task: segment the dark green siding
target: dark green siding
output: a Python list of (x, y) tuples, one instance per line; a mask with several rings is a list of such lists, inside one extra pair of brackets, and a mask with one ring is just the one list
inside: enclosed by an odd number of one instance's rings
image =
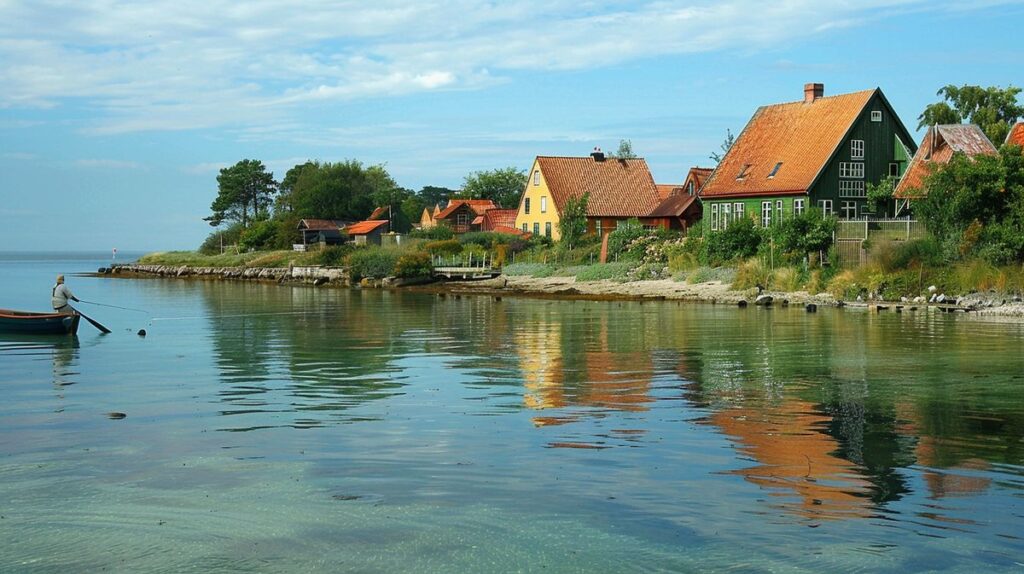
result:
[[(881, 96), (877, 93), (866, 106), (864, 111), (842, 143), (837, 154), (831, 160), (810, 190), (813, 205), (817, 205), (820, 200), (832, 200), (834, 211), (841, 216), (840, 207), (843, 201), (857, 201), (857, 216), (862, 215), (866, 201), (862, 198), (840, 197), (840, 179), (854, 180), (857, 178), (840, 178), (840, 163), (845, 162), (853, 163), (862, 161), (852, 159), (851, 140), (864, 140), (864, 176), (865, 188), (868, 183), (877, 184), (889, 176), (889, 163), (899, 163), (899, 176), (905, 171), (909, 162), (905, 152), (897, 142), (897, 136), (912, 154), (916, 149), (915, 143), (900, 126), (900, 122), (891, 112)], [(871, 111), (880, 111), (883, 119), (879, 122), (871, 122)]]

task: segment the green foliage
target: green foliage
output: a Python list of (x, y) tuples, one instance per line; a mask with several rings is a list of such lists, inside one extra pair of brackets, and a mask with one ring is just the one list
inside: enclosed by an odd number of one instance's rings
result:
[(574, 268), (570, 268), (578, 281), (591, 281), (608, 280), (625, 281), (630, 271), (635, 265), (631, 262), (611, 262), (609, 263), (578, 266)]
[(237, 244), (244, 228), (240, 222), (237, 222), (224, 229), (215, 231), (209, 234), (200, 247), (198, 252), (204, 255), (213, 255), (221, 253), (221, 247), (233, 246)]
[(687, 282), (691, 284), (697, 284), (715, 281), (726, 283), (733, 283), (737, 272), (734, 268), (701, 266), (689, 273), (687, 277)]
[(410, 237), (434, 241), (445, 240), (454, 238), (455, 234), (451, 227), (446, 224), (440, 224), (429, 228), (415, 229), (410, 232)]
[[(833, 239), (837, 224), (837, 219), (833, 216), (826, 217), (817, 209), (811, 209), (801, 214), (783, 219), (769, 229), (770, 238), (776, 250), (782, 255), (781, 260), (796, 263), (801, 261), (809, 253), (827, 250), (833, 243)], [(732, 223), (726, 232), (731, 231), (736, 224)], [(753, 220), (749, 220), (750, 225), (754, 225)], [(747, 229), (743, 233), (750, 233)]]
[(556, 270), (556, 266), (543, 263), (515, 263), (504, 266), (503, 273), (507, 275), (514, 276), (548, 277), (553, 276)]
[(252, 251), (272, 248), (277, 234), (277, 222), (270, 220), (264, 220), (253, 223), (249, 227), (242, 231), (238, 242), (239, 248), (245, 251)]
[(354, 251), (355, 247), (351, 244), (337, 245), (327, 246), (315, 252), (315, 257), (314, 264), (330, 267), (340, 267), (344, 265), (348, 256)]
[(740, 262), (736, 269), (736, 274), (732, 284), (733, 289), (740, 290), (758, 287), (766, 288), (769, 286), (772, 272), (760, 259), (755, 257)]
[(868, 208), (878, 217), (882, 217), (888, 214), (890, 206), (893, 204), (894, 180), (890, 179), (885, 179), (877, 183), (867, 182), (866, 187), (866, 196)]
[(609, 158), (622, 159), (635, 159), (639, 157), (634, 151), (631, 140), (627, 139), (621, 139), (616, 152), (608, 154)]
[(433, 273), (433, 268), (430, 254), (418, 251), (402, 254), (398, 259), (394, 268), (394, 274), (399, 277), (409, 278), (430, 277)]
[(432, 208), (436, 205), (445, 205), (449, 199), (457, 194), (458, 190), (435, 186), (425, 186), (417, 192), (417, 196), (422, 200), (425, 206)]
[(301, 234), (298, 229), (299, 218), (295, 217), (289, 213), (281, 213), (274, 219), (276, 228), (274, 238), (272, 242), (272, 247), (279, 249), (291, 249), (292, 245), (302, 243)]
[(466, 199), (489, 199), (501, 208), (513, 208), (517, 206), (528, 179), (525, 171), (510, 167), (488, 171), (479, 171), (466, 175), (460, 197)]
[(717, 152), (712, 152), (709, 158), (717, 164), (722, 160), (731, 148), (735, 141), (735, 136), (727, 128), (727, 134), (723, 142), (720, 146), (721, 153)]
[(586, 212), (590, 195), (588, 191), (580, 197), (574, 197), (567, 200), (563, 208), (558, 225), (560, 236), (560, 241), (571, 249), (587, 231), (587, 225)]
[(732, 222), (726, 230), (709, 233), (704, 239), (701, 260), (706, 264), (718, 265), (740, 259), (752, 258), (757, 253), (764, 236), (763, 230), (757, 226), (752, 218), (744, 218), (739, 220)]
[(342, 162), (332, 163), (311, 162), (303, 165), (297, 174), (292, 188), (290, 201), (294, 215), (303, 218), (331, 219), (357, 221), (363, 219), (374, 207), (373, 193), (374, 189), (373, 183), (361, 163), (354, 159)]
[(927, 106), (919, 117), (918, 129), (937, 124), (958, 124), (965, 121), (979, 126), (993, 143), (997, 145), (1004, 141), (1012, 125), (1024, 115), (1024, 107), (1018, 104), (1017, 96), (1022, 90), (1011, 85), (1005, 89), (994, 86), (983, 88), (979, 86), (965, 85), (958, 87), (954, 85), (947, 85), (936, 93), (945, 100)]
[(393, 275), (400, 254), (397, 250), (374, 247), (358, 248), (348, 256), (348, 262), (350, 275), (353, 280), (359, 280), (365, 278), (379, 279)]
[(268, 172), (261, 161), (247, 159), (240, 161), (233, 166), (221, 169), (217, 178), (218, 186), (218, 194), (211, 206), (212, 215), (203, 218), (213, 226), (219, 226), (225, 221), (241, 222), (243, 227), (247, 227), (250, 220), (259, 218), (260, 214), (268, 214), (272, 198), (277, 189), (277, 183), (273, 178), (273, 174)]
[(650, 233), (643, 226), (638, 219), (633, 218), (619, 224), (608, 236), (608, 255), (610, 259), (616, 256), (623, 257), (626, 253), (626, 247), (632, 242), (637, 239), (648, 235)]
[(514, 245), (525, 246), (525, 242), (519, 236), (512, 234), (487, 231), (471, 232), (465, 233), (458, 237), (458, 241), (463, 244), (474, 244), (482, 247), (486, 249), (492, 249), (498, 245)]
[(431, 255), (448, 256), (457, 255), (463, 251), (463, 246), (457, 239), (447, 239), (445, 240), (433, 241), (427, 242), (422, 245), (422, 249)]

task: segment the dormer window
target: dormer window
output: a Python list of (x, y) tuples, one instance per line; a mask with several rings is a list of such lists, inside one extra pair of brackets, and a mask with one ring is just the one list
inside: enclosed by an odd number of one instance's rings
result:
[(768, 178), (772, 178), (777, 174), (781, 167), (783, 163), (784, 162), (777, 162), (774, 167), (768, 176)]
[(694, 194), (694, 182), (690, 180), (687, 184), (687, 191), (688, 195), (693, 196)]
[(751, 164), (744, 164), (739, 174), (737, 175), (736, 180), (740, 180), (744, 179), (747, 175), (750, 167), (751, 167)]

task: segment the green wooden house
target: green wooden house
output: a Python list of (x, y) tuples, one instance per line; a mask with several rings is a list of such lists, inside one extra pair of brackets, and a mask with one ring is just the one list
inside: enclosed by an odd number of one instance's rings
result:
[(899, 180), (917, 149), (913, 139), (880, 89), (825, 97), (823, 84), (806, 84), (803, 101), (761, 107), (755, 113), (700, 192), (706, 231), (721, 231), (738, 218), (751, 217), (764, 228), (813, 207), (846, 220), (888, 215), (871, 212), (866, 200), (867, 185), (879, 183), (888, 178)]

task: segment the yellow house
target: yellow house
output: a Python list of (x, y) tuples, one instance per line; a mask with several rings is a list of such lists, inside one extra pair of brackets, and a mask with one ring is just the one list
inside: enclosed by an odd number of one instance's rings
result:
[(515, 220), (515, 227), (524, 232), (547, 236), (556, 241), (560, 239), (558, 225), (561, 213), (569, 200), (589, 194), (586, 213), (589, 233), (604, 234), (614, 230), (618, 222), (631, 218), (647, 219), (660, 201), (656, 186), (645, 161), (641, 159), (607, 158), (598, 149), (588, 157), (563, 157), (537, 156), (533, 162)]

